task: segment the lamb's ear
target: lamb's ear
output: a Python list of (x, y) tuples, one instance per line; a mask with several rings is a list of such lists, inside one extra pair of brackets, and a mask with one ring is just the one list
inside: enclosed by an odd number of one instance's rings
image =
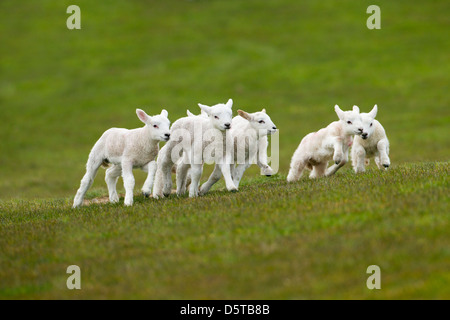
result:
[(142, 122), (146, 124), (150, 121), (151, 117), (147, 115), (144, 111), (140, 109), (136, 109), (136, 113), (138, 117)]
[(163, 109), (161, 113), (161, 116), (163, 116), (167, 118), (168, 117), (168, 113), (167, 110)]
[(360, 110), (358, 106), (354, 105), (353, 107), (353, 111), (359, 113), (360, 113)]
[(231, 99), (229, 99), (226, 104), (226, 106), (230, 108), (231, 109), (233, 104), (233, 100)]
[(372, 118), (375, 119), (375, 118), (377, 114), (377, 105), (374, 105), (373, 109), (370, 111), (368, 115)]
[(241, 110), (236, 111), (238, 112), (239, 116), (240, 116), (245, 119), (249, 121), (252, 119), (252, 116), (246, 112)]
[(344, 112), (340, 109), (338, 105), (335, 105), (335, 111), (338, 116), (340, 120), (343, 120), (345, 116)]
[(210, 111), (211, 107), (199, 103), (198, 105), (202, 111), (206, 113), (208, 115), (210, 115)]
[(187, 111), (187, 116), (189, 117), (191, 117), (196, 116), (188, 110)]
[(264, 113), (266, 113), (266, 109), (264, 107), (261, 112)]

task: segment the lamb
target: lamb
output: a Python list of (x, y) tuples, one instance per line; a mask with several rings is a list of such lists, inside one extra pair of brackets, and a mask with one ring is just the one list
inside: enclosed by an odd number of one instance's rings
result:
[[(275, 125), (267, 114), (265, 108), (261, 112), (257, 112), (250, 114), (242, 110), (238, 110), (239, 115), (233, 118), (230, 134), (233, 142), (234, 155), (234, 163), (230, 164), (234, 184), (238, 187), (244, 172), (251, 164), (256, 162), (261, 169), (261, 173), (268, 176), (273, 174), (272, 168), (268, 165), (267, 160), (268, 135), (275, 133), (277, 129)], [(209, 191), (212, 186), (220, 179), (221, 175), (220, 169), (217, 165), (207, 181), (201, 186), (200, 191), (202, 195)]]
[[(227, 189), (230, 191), (238, 191), (232, 180), (230, 171), (230, 167), (224, 164), (229, 162), (228, 158), (229, 156), (225, 149), (227, 136), (226, 131), (231, 128), (232, 116), (232, 108), (233, 102), (230, 98), (226, 104), (218, 104), (211, 107), (205, 105), (199, 104), (200, 109), (209, 117), (201, 116), (190, 116), (179, 119), (173, 123), (171, 130), (172, 139), (161, 149), (157, 162), (157, 169), (155, 177), (155, 184), (153, 190), (153, 197), (157, 198), (169, 195), (172, 187), (171, 170), (174, 164), (177, 163), (177, 194), (181, 195), (184, 191), (187, 172), (190, 168), (191, 182), (189, 188), (189, 197), (197, 197), (199, 193), (198, 187), (203, 168), (204, 163), (214, 163), (218, 164), (225, 178)], [(180, 152), (182, 157), (183, 161), (179, 163)]]
[[(354, 135), (361, 135), (363, 132), (363, 126), (358, 106), (354, 106), (352, 111), (342, 111), (337, 104), (334, 109), (340, 120), (333, 122), (325, 128), (323, 128), (316, 132), (310, 133), (303, 138), (299, 146), (292, 156), (289, 173), (286, 180), (290, 182), (299, 180), (305, 167), (312, 170), (309, 177), (313, 179), (319, 177), (332, 175), (348, 162), (348, 150), (352, 143), (352, 139)], [(335, 162), (332, 166), (328, 167), (328, 163), (331, 159)]]
[(353, 168), (356, 173), (360, 173), (365, 171), (365, 165), (368, 164), (370, 157), (374, 157), (376, 165), (380, 169), (384, 168), (386, 169), (390, 166), (389, 151), (389, 142), (384, 129), (380, 122), (375, 119), (377, 112), (377, 106), (376, 104), (369, 113), (361, 113), (363, 128), (363, 132), (361, 136), (355, 136), (353, 142), (351, 154)]
[(93, 182), (99, 167), (112, 165), (106, 171), (105, 180), (108, 187), (110, 202), (115, 203), (120, 201), (116, 190), (117, 179), (122, 175), (126, 192), (124, 203), (126, 207), (133, 205), (133, 192), (135, 181), (132, 171), (133, 168), (140, 168), (149, 173), (143, 187), (144, 194), (148, 195), (150, 194), (156, 167), (155, 159), (158, 153), (160, 141), (168, 141), (170, 137), (168, 113), (166, 110), (162, 110), (161, 114), (150, 117), (142, 109), (136, 109), (137, 117), (146, 125), (144, 127), (130, 130), (119, 128), (113, 128), (106, 130), (97, 142), (96, 142), (91, 151), (86, 166), (86, 172), (81, 181), (80, 187), (74, 199), (73, 208), (76, 208), (82, 205), (85, 194)]

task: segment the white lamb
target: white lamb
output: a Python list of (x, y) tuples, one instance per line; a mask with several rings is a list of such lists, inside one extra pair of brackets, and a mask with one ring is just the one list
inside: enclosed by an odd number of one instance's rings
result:
[(375, 118), (377, 114), (377, 105), (375, 105), (373, 109), (368, 113), (361, 113), (362, 122), (364, 131), (362, 135), (354, 137), (351, 155), (353, 168), (356, 173), (365, 172), (365, 165), (368, 164), (370, 157), (374, 157), (376, 165), (380, 169), (384, 168), (386, 169), (390, 166), (389, 151), (389, 142), (383, 127)]
[(133, 205), (133, 192), (135, 181), (132, 171), (133, 168), (140, 168), (148, 172), (148, 176), (144, 184), (143, 191), (148, 196), (151, 192), (151, 188), (156, 167), (155, 159), (158, 153), (160, 141), (168, 141), (170, 137), (170, 122), (168, 118), (168, 112), (164, 110), (158, 115), (150, 117), (142, 109), (136, 109), (137, 117), (146, 125), (144, 127), (130, 130), (119, 128), (112, 128), (106, 131), (95, 144), (90, 152), (86, 167), (86, 173), (82, 179), (80, 186), (74, 199), (73, 207), (76, 208), (82, 205), (85, 194), (93, 182), (97, 172), (100, 166), (113, 165), (106, 170), (105, 180), (108, 187), (110, 202), (118, 202), (119, 198), (116, 189), (117, 179), (122, 175), (126, 192), (124, 203), (127, 207)]
[[(361, 135), (363, 132), (363, 126), (358, 106), (354, 106), (352, 111), (342, 111), (337, 104), (334, 109), (340, 120), (333, 122), (325, 128), (320, 129), (319, 131), (308, 134), (302, 140), (299, 146), (292, 157), (287, 181), (291, 182), (299, 180), (305, 167), (311, 170), (310, 178), (315, 178), (332, 175), (348, 162), (348, 151), (354, 135)], [(328, 168), (328, 162), (331, 160), (335, 161), (333, 165)]]
[[(260, 112), (250, 113), (238, 109), (239, 116), (233, 118), (230, 134), (233, 142), (234, 156), (233, 164), (230, 165), (234, 184), (238, 187), (244, 172), (251, 164), (256, 162), (261, 169), (261, 173), (268, 176), (273, 175), (273, 170), (268, 164), (267, 155), (268, 139), (267, 135), (275, 133), (277, 129), (275, 125), (267, 114), (265, 108)], [(212, 186), (221, 178), (222, 174), (219, 167), (217, 165), (207, 181), (201, 186), (200, 191), (202, 195), (209, 191)]]
[[(198, 196), (198, 187), (203, 168), (203, 163), (215, 162), (218, 164), (225, 178), (227, 189), (230, 191), (238, 191), (232, 180), (229, 166), (224, 164), (229, 162), (226, 150), (226, 131), (231, 128), (232, 116), (232, 108), (233, 102), (230, 98), (226, 104), (218, 104), (211, 107), (205, 105), (199, 104), (200, 109), (208, 116), (190, 116), (179, 119), (173, 123), (171, 130), (172, 139), (161, 149), (157, 162), (157, 169), (155, 177), (155, 184), (153, 190), (153, 196), (157, 198), (169, 195), (172, 187), (171, 172), (173, 165), (177, 163), (177, 195), (184, 193), (187, 171), (190, 169), (191, 182), (189, 188), (189, 196), (194, 197)], [(183, 159), (183, 162), (178, 162), (180, 153)]]

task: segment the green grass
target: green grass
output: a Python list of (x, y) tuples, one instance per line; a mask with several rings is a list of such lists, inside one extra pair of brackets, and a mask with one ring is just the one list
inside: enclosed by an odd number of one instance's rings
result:
[[(28, 0), (20, 1), (4, 0), (0, 2), (0, 155), (0, 298), (418, 298), (449, 298), (448, 174), (450, 153), (449, 42), (449, 1), (376, 1), (381, 8), (381, 30), (366, 29), (366, 9), (373, 1), (318, 1), (314, 0), (150, 1), (76, 1), (81, 8), (82, 30), (69, 31), (66, 27), (68, 0)], [(259, 176), (256, 167), (247, 171), (239, 194), (227, 194), (221, 181), (208, 196), (196, 199), (172, 197), (158, 202), (137, 195), (146, 175), (137, 171), (136, 207), (126, 209), (121, 205), (95, 205), (74, 211), (69, 207), (81, 179), (90, 148), (104, 131), (111, 127), (135, 128), (141, 125), (134, 112), (138, 106), (153, 115), (166, 107), (173, 122), (189, 109), (198, 114), (197, 103), (213, 104), (233, 98), (235, 108), (252, 112), (265, 108), (280, 131), (280, 175), (269, 179)], [(378, 103), (378, 120), (384, 125), (391, 143), (391, 170), (385, 173), (372, 169), (364, 175), (354, 175), (348, 165), (333, 178), (287, 184), (285, 180), (291, 156), (303, 136), (337, 119), (332, 107), (337, 103), (345, 110), (356, 104), (365, 112)], [(82, 267), (82, 291), (76, 292), (65, 290), (65, 268), (72, 263)], [(370, 291), (365, 287), (366, 267), (377, 263), (382, 269), (382, 290)], [(108, 193), (101, 173), (87, 198), (103, 197)], [(203, 181), (212, 169), (207, 166)]]
[[(450, 225), (448, 217), (449, 162), (413, 164), (397, 166), (386, 172), (371, 169), (365, 174), (356, 176), (349, 170), (343, 170), (334, 177), (313, 181), (304, 178), (297, 183), (288, 184), (283, 176), (253, 178), (235, 194), (215, 190), (201, 199), (171, 197), (163, 200), (146, 199), (137, 195), (135, 207), (125, 208), (120, 204), (93, 205), (73, 212), (67, 199), (47, 201), (9, 201), (0, 203), (1, 240), (2, 258), (0, 265), (0, 298), (51, 298), (225, 299), (295, 299), (312, 298), (395, 299), (450, 298), (449, 279), (450, 243), (448, 233)], [(82, 291), (70, 291), (65, 286), (67, 265), (80, 265), (82, 277)], [(367, 267), (373, 264), (380, 265), (382, 289), (372, 291), (366, 288)]]

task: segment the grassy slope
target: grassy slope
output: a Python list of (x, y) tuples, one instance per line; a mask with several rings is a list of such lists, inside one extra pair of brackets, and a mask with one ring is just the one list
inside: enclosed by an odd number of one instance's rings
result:
[[(72, 1), (13, 1), (0, 1), (0, 108), (3, 120), (0, 129), (0, 256), (0, 297), (41, 298), (111, 297), (132, 298), (449, 298), (448, 203), (448, 161), (450, 155), (448, 76), (448, 1), (377, 1), (382, 10), (382, 30), (370, 32), (365, 26), (367, 1), (299, 1), (283, 0), (261, 1), (76, 1), (82, 10), (82, 31), (67, 31), (65, 10)], [(222, 182), (205, 199), (138, 200), (134, 209), (108, 205), (87, 207), (75, 212), (68, 205), (78, 185), (90, 146), (106, 128), (113, 126), (133, 128), (139, 125), (133, 109), (144, 106), (151, 115), (165, 106), (172, 121), (185, 114), (186, 107), (195, 112), (197, 102), (212, 104), (233, 97), (236, 107), (254, 111), (265, 106), (280, 130), (280, 176), (269, 179), (257, 177), (257, 169), (248, 170), (240, 194), (225, 194)], [(376, 103), (381, 107), (378, 118), (386, 127), (391, 143), (392, 171), (382, 173), (375, 170), (356, 178), (347, 167), (334, 178), (288, 185), (284, 181), (290, 158), (302, 136), (336, 119), (331, 108), (337, 103), (344, 108), (357, 104), (366, 111)], [(65, 269), (70, 263), (82, 266), (83, 291), (70, 293), (65, 287)], [(382, 269), (382, 291), (372, 292), (365, 288), (367, 265), (378, 264)], [(107, 194), (100, 175), (89, 197)], [(139, 185), (143, 182), (143, 174), (136, 173)]]
[[(2, 259), (0, 263), (0, 298), (201, 298), (253, 298), (282, 299), (317, 298), (450, 298), (449, 273), (450, 250), (448, 209), (449, 163), (425, 163), (398, 166), (387, 172), (371, 169), (367, 174), (356, 176), (347, 169), (334, 177), (315, 181), (304, 179), (297, 183), (287, 184), (284, 176), (252, 179), (237, 194), (215, 191), (200, 199), (175, 198), (157, 201), (138, 197), (134, 208), (124, 208), (120, 205), (96, 205), (76, 211), (71, 210), (67, 200), (26, 202), (17, 201), (2, 203), (0, 209)], [(80, 265), (82, 272), (82, 290), (77, 292), (67, 290), (65, 268), (72, 264)], [(382, 273), (382, 290), (371, 291), (366, 288), (366, 268), (372, 264), (380, 265)]]

